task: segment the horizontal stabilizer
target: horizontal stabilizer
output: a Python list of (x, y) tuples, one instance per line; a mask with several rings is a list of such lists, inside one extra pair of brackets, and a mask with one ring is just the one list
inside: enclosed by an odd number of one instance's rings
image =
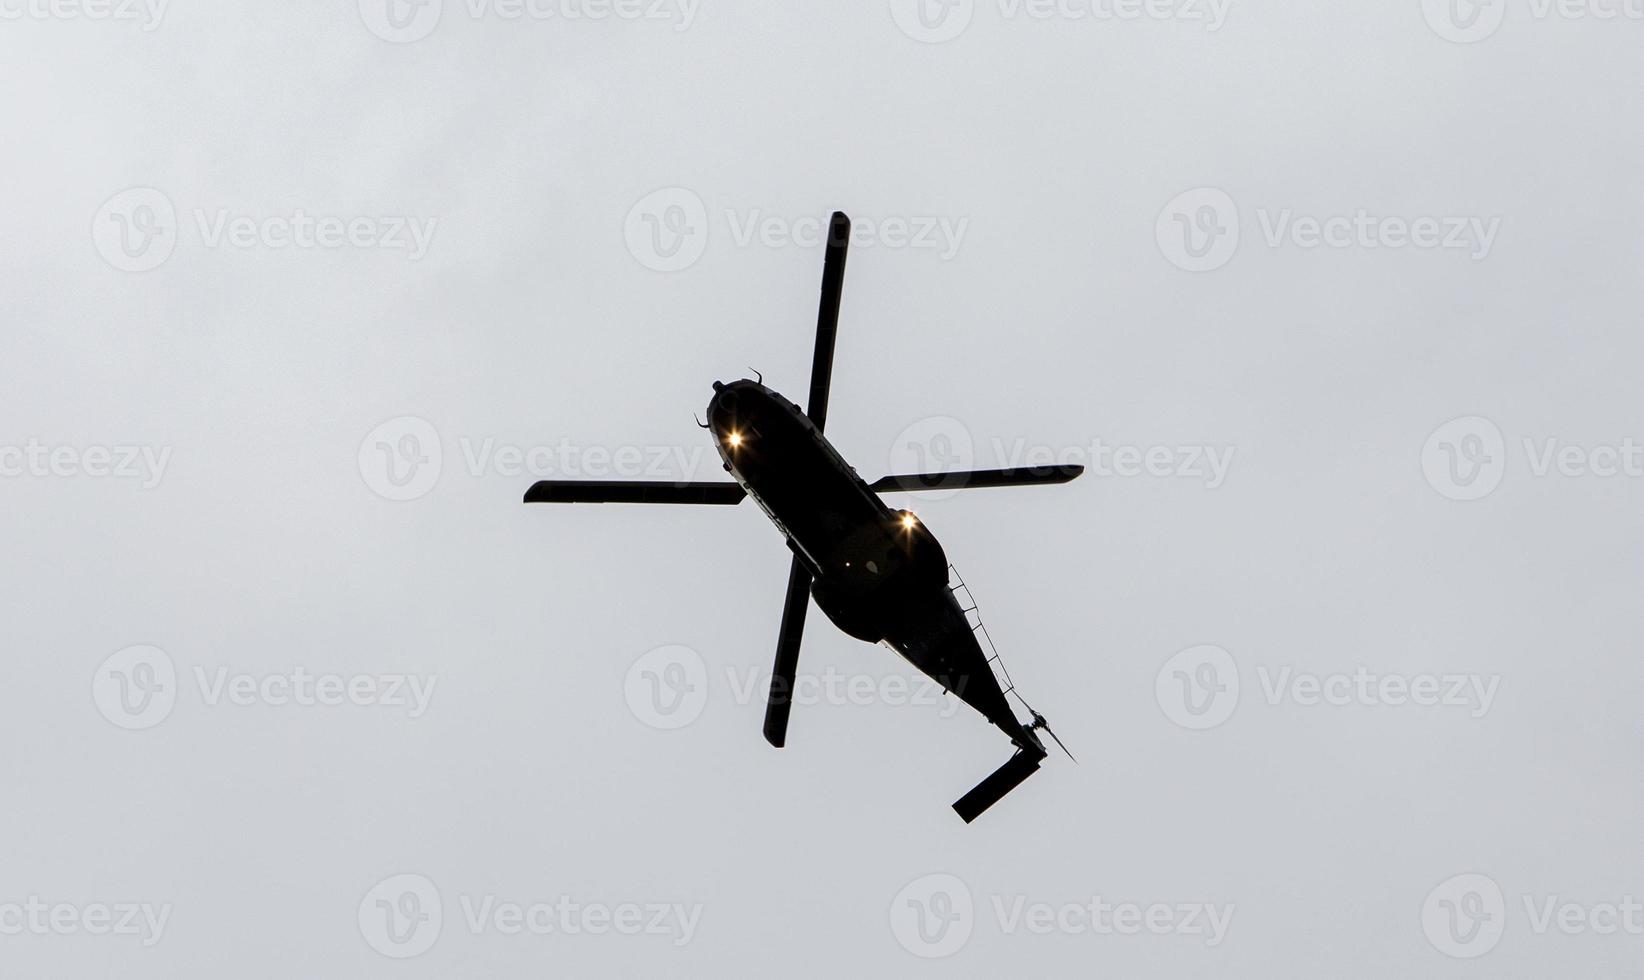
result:
[(524, 496), (525, 503), (634, 503), (657, 504), (731, 505), (739, 504), (745, 496), (743, 488), (735, 482), (687, 483), (661, 481), (542, 481), (533, 485)]
[(953, 808), (964, 821), (968, 824), (1018, 786), (1037, 770), (1044, 757), (1042, 753), (1019, 750), (1013, 757), (954, 804)]
[(1069, 482), (1084, 473), (1084, 466), (1068, 465), (1047, 467), (968, 471), (907, 475), (885, 476), (869, 486), (875, 492), (954, 490), (958, 489), (1061, 484)]

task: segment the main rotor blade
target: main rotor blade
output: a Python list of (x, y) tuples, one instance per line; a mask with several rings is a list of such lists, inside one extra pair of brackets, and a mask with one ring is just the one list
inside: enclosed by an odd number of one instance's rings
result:
[(766, 740), (774, 747), (784, 748), (804, 624), (809, 602), (811, 575), (796, 554), (792, 560), (786, 598), (782, 616), (763, 729)]
[(825, 427), (831, 383), (831, 372), (851, 229), (850, 219), (842, 212), (834, 212), (831, 219), (823, 275), (818, 321), (806, 414), (820, 432)]
[(744, 499), (745, 491), (738, 483), (712, 482), (714, 483), (651, 481), (542, 481), (533, 485), (524, 496), (524, 503), (635, 503), (658, 504), (734, 505)]
[(946, 490), (973, 488), (1064, 484), (1084, 473), (1084, 466), (1068, 465), (1051, 467), (984, 470), (910, 475), (885, 476), (869, 486), (876, 492)]

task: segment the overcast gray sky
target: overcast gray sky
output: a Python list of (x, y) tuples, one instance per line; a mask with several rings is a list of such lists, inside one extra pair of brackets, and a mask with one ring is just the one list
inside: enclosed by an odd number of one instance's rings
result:
[[(0, 973), (22, 977), (563, 976), (1521, 977), (1619, 975), (1644, 951), (1638, 776), (1644, 404), (1638, 394), (1644, 6), (1613, 0), (1419, 0), (1353, 5), (1237, 0), (908, 0), (775, 6), (739, 0), (0, 1), (4, 102), (0, 469), (10, 650), (2, 693)], [(719, 478), (712, 447), (693, 423), (718, 380), (751, 373), (795, 399), (805, 392), (827, 213), (855, 217), (828, 434), (862, 473), (1061, 460), (1090, 468), (1073, 485), (909, 499), (967, 579), (1013, 676), (1081, 761), (1057, 758), (971, 827), (948, 807), (1010, 754), (995, 729), (935, 694), (889, 651), (849, 640), (813, 611), (800, 665), (809, 686), (780, 753), (759, 732), (789, 553), (756, 508), (525, 508), (519, 497), (540, 476)]]

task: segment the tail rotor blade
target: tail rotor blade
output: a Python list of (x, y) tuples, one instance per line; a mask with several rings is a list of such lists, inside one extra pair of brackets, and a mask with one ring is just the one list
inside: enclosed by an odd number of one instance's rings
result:
[(1033, 719), (1031, 730), (1043, 730), (1071, 760), (1077, 763), (1076, 759), (1050, 727), (1044, 716), (1030, 709)]
[(1057, 735), (1046, 725), (1044, 730), (1071, 761), (1078, 763), (1076, 759), (1061, 741)]

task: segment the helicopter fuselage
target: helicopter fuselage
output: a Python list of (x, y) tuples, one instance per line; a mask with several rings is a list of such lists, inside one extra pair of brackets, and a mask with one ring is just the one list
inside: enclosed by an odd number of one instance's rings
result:
[(943, 548), (923, 522), (907, 511), (891, 509), (877, 496), (796, 404), (757, 381), (743, 380), (716, 384), (707, 423), (726, 469), (771, 520), (812, 575), (811, 597), (841, 631), (866, 642), (883, 642), (992, 721), (1023, 748), (1043, 754), (1038, 738), (1015, 717), (963, 610), (948, 587), (948, 562)]

